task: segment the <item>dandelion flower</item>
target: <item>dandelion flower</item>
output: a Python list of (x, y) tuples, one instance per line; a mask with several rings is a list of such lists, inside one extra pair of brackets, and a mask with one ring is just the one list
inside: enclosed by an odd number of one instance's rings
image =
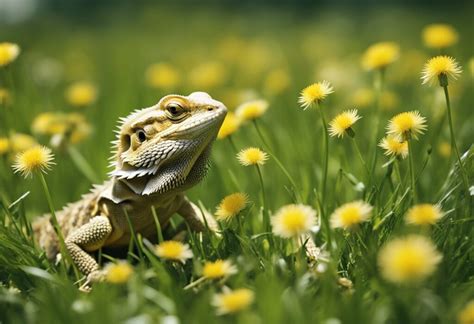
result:
[(15, 159), (13, 166), (15, 173), (21, 173), (25, 178), (31, 176), (33, 172), (39, 171), (43, 173), (50, 169), (51, 165), (54, 164), (53, 159), (53, 155), (50, 149), (46, 147), (38, 145), (23, 152), (18, 154)]
[(216, 216), (217, 220), (228, 220), (235, 216), (245, 208), (248, 202), (248, 198), (246, 194), (242, 193), (233, 193), (233, 194), (226, 196), (221, 202), (218, 207), (216, 212)]
[(458, 34), (455, 29), (451, 26), (446, 24), (432, 24), (427, 26), (423, 29), (422, 36), (425, 45), (430, 48), (434, 48), (439, 49), (446, 48), (453, 45), (457, 43), (458, 39)]
[(212, 303), (217, 309), (217, 314), (221, 315), (225, 314), (234, 313), (241, 311), (249, 307), (253, 303), (254, 299), (254, 295), (253, 291), (245, 288), (242, 288), (231, 291), (231, 290), (215, 295), (213, 299)]
[(417, 139), (417, 134), (423, 134), (427, 127), (426, 124), (426, 118), (421, 116), (418, 111), (412, 111), (408, 112), (405, 112), (398, 114), (391, 119), (387, 127), (388, 134), (395, 136), (401, 140), (405, 141), (413, 138)]
[(289, 76), (288, 72), (282, 69), (275, 69), (268, 74), (265, 78), (263, 82), (263, 87), (265, 92), (273, 95), (276, 94), (281, 93), (290, 86), (291, 82), (290, 76)]
[(328, 95), (334, 92), (334, 90), (332, 86), (329, 82), (324, 80), (325, 81), (315, 83), (308, 86), (302, 90), (298, 101), (303, 108), (306, 109), (315, 103), (323, 101)]
[(329, 124), (329, 132), (330, 136), (343, 137), (346, 133), (353, 138), (354, 132), (352, 131), (352, 127), (361, 117), (357, 115), (358, 111), (355, 109), (353, 110), (348, 110), (336, 116)]
[(20, 47), (16, 44), (7, 42), (4, 42), (0, 43), (0, 67), (6, 66), (12, 62), (17, 58), (20, 53)]
[(438, 146), (438, 151), (441, 156), (445, 158), (449, 158), (451, 155), (451, 143), (450, 143), (446, 141), (442, 141)]
[(292, 204), (281, 207), (271, 219), (271, 223), (273, 228), (273, 232), (277, 235), (285, 238), (296, 237), (301, 234), (309, 232), (312, 226), (314, 226), (316, 222), (316, 211), (309, 206), (298, 204)]
[(15, 133), (10, 136), (10, 147), (13, 152), (16, 153), (22, 152), (33, 147), (38, 145), (38, 144), (35, 139), (31, 136), (26, 134), (20, 133)]
[(189, 259), (193, 257), (193, 254), (188, 245), (177, 241), (164, 241), (155, 247), (155, 251), (156, 255), (164, 259), (175, 261), (179, 261), (185, 263), (186, 259)]
[(66, 91), (65, 95), (66, 99), (71, 106), (83, 107), (91, 104), (95, 102), (97, 98), (97, 90), (95, 86), (88, 82), (78, 82), (71, 85)]
[(268, 101), (264, 100), (254, 100), (243, 103), (238, 107), (237, 107), (235, 115), (241, 120), (246, 121), (255, 119), (263, 115), (267, 110), (269, 106), (269, 105)]
[(358, 107), (361, 108), (366, 108), (372, 105), (374, 101), (374, 93), (372, 89), (364, 88), (363, 88), (354, 92), (351, 99), (353, 105)]
[(217, 139), (222, 139), (227, 137), (231, 135), (237, 131), (240, 126), (240, 120), (234, 113), (230, 112), (229, 111), (226, 116), (217, 135)]
[(110, 263), (104, 268), (105, 274), (105, 280), (111, 283), (118, 284), (124, 283), (129, 280), (133, 273), (133, 267), (127, 262), (122, 261), (117, 263)]
[(439, 81), (442, 86), (448, 85), (447, 84), (448, 79), (456, 80), (463, 71), (454, 58), (447, 56), (437, 56), (428, 60), (423, 69), (421, 79), (423, 80), (422, 84), (433, 83)]
[(457, 319), (458, 317), (458, 323), (461, 324), (473, 324), (474, 322), (474, 300), (471, 300), (458, 314)]
[(208, 89), (216, 87), (224, 83), (227, 78), (227, 72), (226, 68), (222, 63), (218, 62), (214, 62), (206, 62), (198, 65), (189, 72), (189, 82), (192, 87)]
[(395, 239), (386, 244), (381, 250), (378, 257), (378, 261), (382, 274), (386, 279), (395, 283), (401, 283), (419, 281), (429, 276), (435, 271), (438, 264), (442, 260), (442, 255), (437, 251), (435, 245), (428, 239), (419, 235), (411, 235), (406, 237)]
[(391, 42), (381, 42), (372, 45), (366, 50), (362, 58), (362, 64), (365, 69), (368, 70), (382, 69), (386, 67), (397, 60), (399, 56), (399, 47), (397, 43)]
[(8, 138), (4, 137), (0, 137), (0, 156), (5, 154), (9, 152), (10, 146), (10, 144)]
[(432, 225), (436, 223), (444, 215), (439, 205), (425, 204), (420, 204), (414, 206), (408, 210), (406, 217), (406, 221), (408, 224), (421, 225)]
[(147, 85), (153, 88), (162, 89), (171, 89), (175, 88), (180, 84), (181, 78), (179, 72), (175, 67), (170, 64), (166, 63), (157, 63), (149, 66), (145, 73)]
[(253, 147), (249, 147), (251, 148), (244, 149), (240, 151), (237, 155), (237, 159), (239, 160), (240, 164), (244, 166), (257, 165), (264, 165), (266, 161), (268, 158), (268, 154), (264, 152), (258, 148)]
[(237, 273), (237, 269), (230, 261), (226, 260), (217, 260), (213, 262), (207, 262), (204, 264), (203, 273), (203, 277), (207, 278), (208, 279), (216, 279), (226, 277), (231, 275)]
[(385, 155), (390, 156), (399, 156), (403, 158), (407, 157), (409, 152), (408, 149), (408, 142), (406, 141), (401, 141), (397, 138), (392, 136), (386, 136), (380, 141), (379, 146), (385, 150)]
[(367, 221), (369, 218), (372, 211), (372, 206), (364, 201), (356, 201), (344, 204), (338, 208), (334, 211), (330, 218), (331, 226), (333, 228), (339, 228), (348, 229), (353, 228), (362, 222)]
[(6, 105), (10, 103), (11, 101), (11, 95), (9, 91), (8, 90), (4, 88), (0, 88), (0, 105)]

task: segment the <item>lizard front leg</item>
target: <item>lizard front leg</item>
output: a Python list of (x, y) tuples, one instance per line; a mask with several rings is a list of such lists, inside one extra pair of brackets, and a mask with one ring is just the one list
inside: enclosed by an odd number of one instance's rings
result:
[(95, 259), (88, 253), (85, 251), (92, 251), (101, 247), (112, 231), (112, 226), (107, 216), (95, 216), (90, 221), (71, 233), (65, 240), (66, 247), (73, 261), (80, 271), (88, 277), (88, 281), (90, 281), (90, 276), (98, 272), (99, 266)]
[(199, 232), (203, 232), (206, 228), (206, 222), (208, 228), (215, 233), (219, 229), (216, 221), (213, 216), (206, 211), (201, 209), (192, 202), (186, 197), (184, 197), (184, 200), (181, 206), (177, 211), (179, 215), (181, 215), (188, 224), (192, 230)]

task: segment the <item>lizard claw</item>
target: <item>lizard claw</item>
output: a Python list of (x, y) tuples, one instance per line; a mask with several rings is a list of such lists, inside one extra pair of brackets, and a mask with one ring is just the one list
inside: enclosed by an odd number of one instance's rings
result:
[(105, 278), (105, 272), (102, 270), (93, 270), (88, 276), (87, 274), (86, 281), (79, 288), (80, 291), (85, 292), (87, 293), (91, 291), (91, 285), (96, 282), (100, 282), (104, 280)]

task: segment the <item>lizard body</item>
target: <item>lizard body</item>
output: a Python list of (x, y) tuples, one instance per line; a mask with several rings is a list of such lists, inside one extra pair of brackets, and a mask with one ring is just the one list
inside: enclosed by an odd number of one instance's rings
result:
[[(170, 95), (164, 97), (154, 106), (135, 111), (121, 120), (114, 145), (115, 151), (112, 158), (113, 171), (109, 180), (97, 186), (80, 200), (67, 206), (56, 214), (64, 236), (67, 249), (73, 261), (86, 276), (93, 276), (99, 272), (99, 265), (89, 253), (104, 247), (123, 247), (129, 244), (131, 236), (127, 215), (136, 232), (147, 238), (156, 237), (156, 229), (151, 208), (155, 208), (161, 227), (166, 228), (172, 215), (176, 213), (180, 214), (193, 230), (202, 231), (208, 226), (213, 230), (217, 228), (213, 217), (204, 213), (185, 197), (184, 192), (199, 182), (206, 174), (211, 146), (223, 121), (227, 111), (226, 107), (203, 92), (194, 92), (188, 96)], [(33, 225), (35, 236), (49, 258), (54, 258), (59, 250), (58, 239), (51, 224), (49, 215), (45, 215), (37, 220)]]

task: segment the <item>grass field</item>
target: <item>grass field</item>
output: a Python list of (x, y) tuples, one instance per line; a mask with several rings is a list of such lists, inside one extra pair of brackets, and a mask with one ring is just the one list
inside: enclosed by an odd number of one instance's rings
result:
[[(100, 10), (90, 17), (85, 10), (74, 15), (42, 13), (24, 24), (2, 26), (1, 40), (18, 44), (21, 50), (16, 59), (0, 68), (0, 323), (288, 323), (474, 323), (474, 215), (472, 211), (474, 74), (472, 6), (456, 10), (440, 12), (394, 8), (372, 10), (359, 14), (345, 10), (283, 10), (264, 8), (229, 11), (191, 7), (148, 7), (137, 10)], [(239, 191), (248, 195), (249, 204), (237, 215), (220, 223), (222, 235), (189, 233), (186, 241), (195, 256), (182, 264), (157, 257), (152, 246), (138, 236), (123, 263), (117, 263), (116, 277), (94, 285), (90, 293), (79, 292), (74, 271), (64, 260), (56, 264), (49, 262), (31, 235), (30, 224), (37, 216), (50, 212), (39, 172), (26, 179), (12, 169), (17, 154), (37, 143), (51, 147), (55, 164), (45, 175), (55, 209), (80, 198), (93, 184), (107, 180), (109, 149), (118, 119), (135, 109), (154, 105), (162, 96), (172, 93), (188, 94), (196, 90), (206, 91), (233, 110), (252, 99), (267, 100), (270, 108), (254, 120), (242, 120), (237, 130), (226, 138), (218, 139), (213, 148), (210, 171), (205, 180), (188, 192), (189, 197), (214, 214), (222, 198)], [(322, 252), (317, 260), (307, 260), (300, 240), (280, 237), (268, 223), (287, 204), (304, 204), (316, 211), (317, 221), (309, 232)], [(426, 129), (416, 136), (408, 136), (408, 157), (387, 156), (379, 144), (391, 119), (399, 113), (417, 110), (425, 119)], [(458, 79), (447, 78), (453, 129), (450, 126), (445, 94), (436, 76), (432, 85), (422, 84), (421, 75), (427, 60), (440, 54), (452, 56), (462, 69)], [(328, 124), (334, 117), (346, 110), (356, 109), (361, 117), (341, 138), (325, 135), (321, 115)], [(459, 37), (438, 48), (423, 41), (422, 34), (425, 26), (440, 22), (452, 25)], [(336, 228), (332, 219), (338, 206), (360, 200), (372, 206), (368, 218), (340, 219), (349, 228)], [(298, 103), (302, 88), (327, 79), (335, 91), (306, 110)], [(255, 166), (242, 166), (236, 157), (237, 151), (256, 146), (270, 155), (267, 162), (260, 166), (263, 189)], [(229, 260), (238, 271), (219, 280), (201, 279), (204, 263), (218, 259)], [(215, 305), (216, 294), (242, 288), (249, 289), (232, 301), (235, 312), (219, 316)], [(423, 203), (438, 207), (442, 218), (406, 223), (412, 207)], [(387, 49), (362, 64), (367, 49), (377, 42), (393, 42), (400, 54)], [(38, 116), (53, 111), (58, 121), (46, 125)], [(118, 261), (102, 253), (101, 265)], [(453, 144), (455, 141), (463, 163), (461, 168)], [(443, 29), (433, 37), (450, 38)], [(433, 215), (421, 210), (421, 218)]]

